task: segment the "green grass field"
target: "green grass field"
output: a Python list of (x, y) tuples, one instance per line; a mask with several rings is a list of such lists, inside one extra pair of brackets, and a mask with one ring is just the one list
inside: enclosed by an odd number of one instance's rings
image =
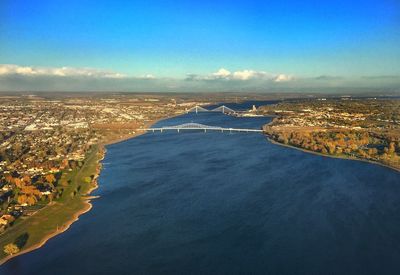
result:
[(83, 166), (63, 174), (61, 180), (70, 181), (69, 185), (65, 187), (61, 197), (37, 212), (33, 215), (28, 217), (22, 217), (18, 219), (13, 226), (0, 235), (0, 260), (7, 256), (3, 251), (3, 247), (7, 244), (14, 243), (22, 238), (26, 242), (20, 251), (28, 249), (42, 242), (49, 235), (55, 232), (58, 228), (62, 228), (70, 221), (72, 216), (85, 208), (85, 198), (88, 191), (93, 187), (92, 183), (88, 181), (88, 177), (95, 176), (98, 162), (101, 157), (98, 146), (93, 146), (87, 155)]

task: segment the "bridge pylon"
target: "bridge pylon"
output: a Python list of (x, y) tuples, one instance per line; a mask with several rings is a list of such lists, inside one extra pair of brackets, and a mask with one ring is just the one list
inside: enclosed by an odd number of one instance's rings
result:
[(193, 107), (188, 110), (187, 109), (187, 113), (191, 112), (195, 112), (197, 114), (199, 112), (206, 112), (210, 111), (200, 106), (197, 105)]
[(218, 107), (211, 110), (213, 112), (222, 112), (223, 114), (230, 113), (236, 113), (236, 111), (224, 105), (222, 105)]

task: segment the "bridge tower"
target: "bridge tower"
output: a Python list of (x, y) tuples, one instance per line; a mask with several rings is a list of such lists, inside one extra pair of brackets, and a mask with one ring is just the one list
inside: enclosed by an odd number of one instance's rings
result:
[(217, 112), (222, 112), (223, 114), (234, 113), (236, 112), (232, 109), (224, 105), (222, 105), (210, 111)]
[(206, 112), (210, 111), (200, 106), (197, 105), (193, 107), (186, 111), (187, 113), (191, 112), (195, 112), (196, 114), (200, 112)]

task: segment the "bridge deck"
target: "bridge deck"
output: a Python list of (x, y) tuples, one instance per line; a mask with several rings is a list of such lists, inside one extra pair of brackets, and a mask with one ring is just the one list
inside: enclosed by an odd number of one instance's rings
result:
[(207, 130), (212, 131), (218, 131), (225, 132), (223, 131), (236, 132), (263, 132), (263, 130), (259, 129), (234, 128), (226, 128), (218, 126), (213, 126), (196, 123), (190, 122), (192, 123), (186, 123), (178, 125), (170, 126), (158, 127), (142, 129), (139, 130), (148, 131), (161, 131), (161, 132), (165, 130), (177, 130), (178, 132), (182, 130), (202, 130), (206, 132)]
[(182, 127), (184, 128), (172, 127), (163, 127), (159, 128), (151, 128), (141, 129), (139, 130), (146, 131), (161, 131), (161, 132), (165, 130), (175, 130), (179, 132), (179, 131), (186, 130), (193, 130), (212, 131), (218, 131), (223, 132), (227, 131), (232, 132), (262, 132), (264, 131), (260, 129), (256, 129), (236, 128), (193, 128), (195, 127), (191, 128)]

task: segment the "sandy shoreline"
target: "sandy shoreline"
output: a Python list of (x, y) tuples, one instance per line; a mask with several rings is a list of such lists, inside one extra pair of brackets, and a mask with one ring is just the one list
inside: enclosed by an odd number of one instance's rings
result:
[[(99, 152), (101, 155), (97, 163), (96, 173), (94, 177), (92, 182), (93, 186), (87, 191), (84, 197), (82, 197), (84, 207), (73, 215), (70, 220), (69, 220), (55, 231), (45, 236), (39, 243), (21, 251), (13, 255), (10, 255), (0, 260), (0, 266), (11, 259), (27, 253), (40, 248), (46, 244), (48, 240), (64, 232), (69, 229), (74, 222), (78, 221), (80, 216), (90, 211), (93, 206), (91, 202), (92, 199), (98, 198), (98, 196), (89, 196), (92, 192), (98, 188), (98, 184), (97, 180), (100, 174), (102, 167), (101, 161), (104, 160), (106, 152), (106, 146), (109, 145), (114, 144), (125, 141), (132, 138), (142, 135), (146, 133), (146, 130), (141, 132), (136, 132), (131, 135), (129, 135), (100, 144), (99, 145)], [(144, 124), (145, 127), (150, 127), (156, 123), (162, 120), (168, 119), (182, 114), (177, 114), (177, 115), (161, 118)]]

